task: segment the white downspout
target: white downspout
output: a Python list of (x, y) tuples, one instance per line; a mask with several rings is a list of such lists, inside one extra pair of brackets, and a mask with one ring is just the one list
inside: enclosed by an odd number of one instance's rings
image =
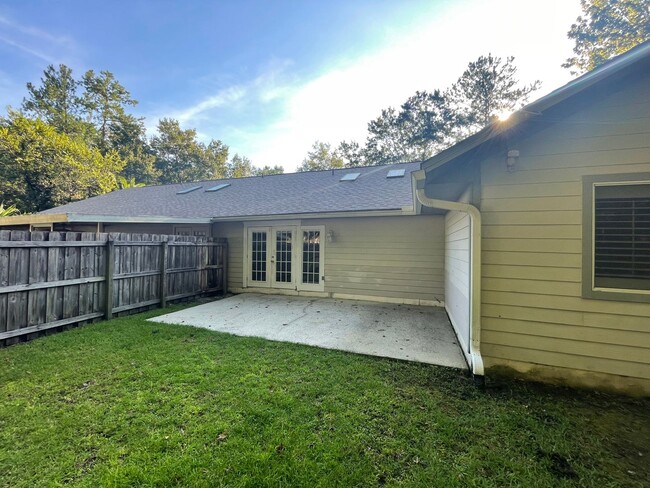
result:
[(424, 206), (445, 210), (458, 211), (468, 214), (470, 219), (470, 312), (470, 346), (471, 371), (474, 376), (484, 376), (484, 367), (480, 350), (481, 314), (481, 212), (474, 206), (467, 203), (435, 199), (427, 197), (424, 190), (426, 174), (423, 169), (412, 173), (414, 181), (414, 187), (417, 201)]

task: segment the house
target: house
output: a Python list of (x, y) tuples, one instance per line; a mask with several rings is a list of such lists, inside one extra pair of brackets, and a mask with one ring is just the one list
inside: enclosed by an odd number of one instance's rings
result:
[(464, 348), (488, 369), (514, 371), (543, 380), (643, 394), (650, 394), (650, 42), (645, 43), (519, 110), (504, 122), (497, 122), (423, 163), (416, 175), (419, 203), (448, 210), (445, 217), (445, 305)]
[(650, 43), (645, 43), (523, 108), (504, 122), (497, 122), (425, 162), (127, 189), (69, 204), (34, 215), (0, 218), (0, 226), (114, 232), (170, 233), (228, 238), (228, 288), (234, 292), (252, 291), (380, 301), (445, 307), (472, 372), (479, 377), (486, 371), (503, 371), (541, 380), (648, 395), (650, 389)]
[(229, 244), (229, 290), (236, 293), (250, 291), (370, 300), (419, 305), (443, 305), (444, 218), (442, 214), (416, 215), (411, 173), (420, 168), (419, 162), (393, 165), (322, 171), (133, 188), (122, 190), (57, 207), (38, 214), (5, 219), (1, 224), (21, 228), (100, 232), (133, 232), (225, 237)]

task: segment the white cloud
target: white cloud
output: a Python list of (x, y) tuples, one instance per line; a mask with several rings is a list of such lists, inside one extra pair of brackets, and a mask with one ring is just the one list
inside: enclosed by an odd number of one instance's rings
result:
[(241, 152), (249, 155), (256, 164), (283, 164), (288, 171), (296, 168), (315, 139), (327, 141), (335, 145), (342, 140), (365, 140), (367, 123), (378, 115), (383, 107), (399, 105), (417, 90), (446, 88), (461, 74), (469, 61), (489, 52), (501, 56), (515, 55), (521, 81), (543, 80), (542, 92), (547, 92), (568, 81), (570, 73), (559, 66), (570, 53), (571, 44), (565, 34), (579, 13), (579, 1), (550, 0), (546, 2), (513, 0), (490, 1), (468, 1), (457, 3), (440, 17), (422, 23), (420, 27), (392, 38), (393, 44), (359, 59), (348, 61), (323, 73), (320, 77), (307, 82), (286, 98), (285, 110), (271, 126), (257, 134), (251, 134), (244, 147), (235, 147)]
[(20, 23), (14, 20), (0, 15), (0, 41), (40, 60), (52, 64), (62, 62), (62, 58), (66, 56), (76, 49), (76, 45), (70, 37), (55, 35), (30, 25)]
[(178, 119), (181, 124), (191, 121), (195, 122), (206, 116), (209, 111), (223, 106), (232, 104), (240, 100), (245, 96), (247, 91), (245, 87), (237, 85), (220, 90), (217, 94), (210, 96), (187, 108), (179, 112), (173, 113), (171, 117)]
[(298, 80), (291, 75), (292, 62), (285, 60), (270, 62), (257, 77), (247, 82), (223, 88), (185, 109), (170, 112), (187, 126), (196, 126), (200, 133), (221, 139), (231, 146), (232, 152), (248, 155), (256, 165), (280, 164), (290, 171), (297, 167), (315, 140), (330, 142), (335, 146), (342, 140), (365, 142), (367, 123), (378, 116), (382, 108), (398, 106), (417, 90), (445, 89), (458, 78), (469, 62), (488, 52), (498, 56), (515, 56), (520, 80), (525, 83), (539, 78), (544, 82), (539, 96), (569, 81), (569, 72), (559, 66), (571, 53), (571, 43), (565, 35), (580, 11), (579, 0), (492, 0), (464, 0), (422, 13), (422, 19), (408, 26), (386, 26), (383, 39), (377, 39), (375, 50), (354, 58), (340, 59), (335, 64), (323, 68), (319, 76), (306, 80)]
[(31, 48), (20, 43), (7, 38), (0, 35), (0, 41), (8, 45), (16, 48), (23, 52), (31, 55), (39, 59), (51, 64), (56, 64), (56, 59), (43, 52), (33, 48)]

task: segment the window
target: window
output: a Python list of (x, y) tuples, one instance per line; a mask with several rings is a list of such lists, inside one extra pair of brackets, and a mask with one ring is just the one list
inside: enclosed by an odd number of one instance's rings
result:
[(583, 227), (585, 246), (583, 257), (583, 295), (590, 298), (605, 298), (640, 301), (650, 301), (650, 177), (647, 181), (631, 179), (631, 175), (604, 175), (585, 179), (585, 219)]
[(302, 283), (307, 284), (318, 285), (320, 282), (320, 230), (303, 230), (303, 237), (302, 264)]
[(224, 184), (219, 184), (213, 187), (206, 189), (205, 192), (215, 192), (228, 187), (231, 186), (230, 183), (222, 183)]
[(405, 176), (405, 169), (392, 169), (394, 170), (389, 170), (386, 177), (389, 178), (401, 178)]
[(355, 181), (360, 175), (360, 173), (356, 172), (358, 173), (348, 173), (344, 175), (340, 178), (340, 181)]
[(199, 186), (188, 187), (190, 188), (184, 188), (177, 191), (176, 194), (180, 195), (189, 193), (199, 189), (202, 188), (202, 185), (197, 185)]
[(251, 280), (254, 282), (267, 282), (267, 232), (251, 232), (251, 246), (252, 244)]

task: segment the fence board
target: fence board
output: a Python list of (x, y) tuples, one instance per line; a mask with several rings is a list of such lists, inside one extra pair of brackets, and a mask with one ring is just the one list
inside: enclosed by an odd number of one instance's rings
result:
[[(46, 281), (51, 282), (59, 282), (63, 280), (64, 260), (64, 253), (63, 248), (51, 247), (48, 250), (48, 264)], [(46, 318), (47, 322), (53, 322), (63, 318), (63, 288), (59, 286), (55, 288), (46, 291), (46, 298), (47, 302), (46, 309)], [(55, 244), (63, 238), (62, 234), (58, 232), (50, 232), (49, 237), (49, 241)]]
[[(6, 330), (10, 331), (18, 329), (27, 325), (28, 305), (27, 301), (28, 295), (24, 292), (9, 293), (7, 299), (7, 319)], [(29, 250), (22, 248), (11, 248), (9, 258), (8, 285), (23, 284), (28, 284), (29, 275)], [(27, 241), (30, 237), (29, 233), (25, 231), (12, 231), (10, 241)], [(7, 345), (17, 342), (17, 338), (7, 339)]]
[(8, 345), (23, 339), (30, 339), (54, 328), (67, 327), (97, 319), (157, 305), (165, 306), (167, 302), (219, 291), (225, 292), (223, 279), (226, 274), (226, 240), (216, 241), (189, 236), (172, 236), (118, 233), (119, 234), (0, 231), (0, 345)]
[[(47, 292), (44, 288), (27, 291), (28, 312), (26, 326), (30, 327), (41, 324), (46, 322), (46, 302)], [(47, 248), (37, 247), (29, 248), (29, 261), (28, 282), (30, 286), (47, 280), (47, 263), (48, 257)], [(48, 237), (48, 232), (32, 232), (31, 237), (32, 241), (46, 241)], [(36, 337), (36, 335), (31, 335), (27, 337), (28, 340)]]
[[(80, 247), (65, 247), (64, 256), (64, 279), (71, 279), (79, 278), (80, 270)], [(79, 315), (79, 285), (72, 285), (64, 288), (63, 309), (63, 319), (74, 317)], [(66, 241), (75, 241), (80, 240), (80, 233), (66, 232)]]
[[(0, 287), (4, 287), (8, 285), (9, 259), (10, 248), (0, 248)], [(8, 298), (6, 294), (2, 294), (0, 297), (0, 333), (7, 331), (7, 302)], [(0, 241), (8, 241), (11, 236), (11, 231), (0, 230)], [(5, 345), (4, 341), (0, 341), (0, 345)]]

